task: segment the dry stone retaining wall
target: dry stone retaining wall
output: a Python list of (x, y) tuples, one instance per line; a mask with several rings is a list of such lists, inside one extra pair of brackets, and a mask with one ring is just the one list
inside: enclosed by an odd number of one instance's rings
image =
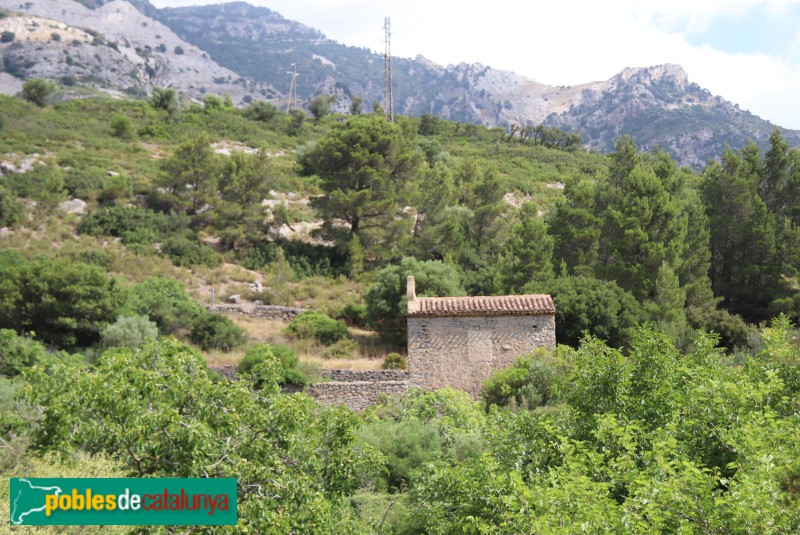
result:
[(216, 305), (205, 305), (208, 311), (213, 312), (238, 315), (270, 320), (274, 320), (291, 321), (299, 315), (308, 310), (300, 308), (269, 305), (241, 304), (218, 304)]
[(404, 394), (408, 391), (409, 383), (405, 381), (361, 381), (345, 382), (335, 381), (323, 383), (319, 383), (307, 388), (306, 391), (320, 403), (331, 405), (343, 404), (354, 410), (362, 410), (377, 403), (383, 394)]

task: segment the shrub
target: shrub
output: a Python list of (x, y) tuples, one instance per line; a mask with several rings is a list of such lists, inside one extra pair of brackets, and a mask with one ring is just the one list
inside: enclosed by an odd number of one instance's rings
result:
[(307, 311), (297, 316), (289, 325), (286, 329), (286, 333), (293, 337), (303, 339), (315, 339), (322, 344), (327, 345), (331, 345), (338, 341), (349, 337), (349, 333), (344, 322), (340, 320), (336, 320), (324, 314), (314, 311)]
[(290, 348), (280, 345), (259, 344), (248, 349), (238, 367), (239, 373), (244, 374), (250, 373), (255, 369), (257, 365), (276, 357), (280, 362), (283, 374), (280, 384), (284, 385), (288, 384), (302, 386), (309, 384), (311, 382), (307, 374), (299, 368), (299, 359)]
[(117, 114), (112, 117), (110, 125), (111, 127), (111, 132), (113, 136), (122, 139), (129, 140), (135, 138), (135, 133), (132, 121), (126, 116), (121, 114)]
[(367, 313), (367, 309), (365, 305), (349, 303), (342, 309), (341, 318), (348, 326), (355, 327), (362, 327), (365, 325)]
[(63, 259), (41, 258), (31, 261), (11, 254), (0, 259), (0, 327), (11, 327), (18, 331), (35, 331), (43, 343), (68, 349), (92, 345), (100, 340), (100, 331), (117, 316), (124, 301), (124, 293), (115, 280), (109, 277), (104, 269), (94, 266)]
[(154, 339), (158, 337), (158, 327), (154, 322), (150, 321), (148, 317), (139, 315), (137, 316), (119, 317), (115, 323), (108, 326), (101, 333), (103, 346), (107, 348), (112, 347), (127, 347), (132, 349), (136, 349), (149, 339)]
[(23, 368), (31, 366), (47, 353), (45, 347), (39, 342), (28, 336), (19, 336), (15, 331), (8, 329), (0, 329), (0, 374), (8, 376), (13, 376), (18, 375)]
[(556, 372), (553, 366), (545, 360), (544, 351), (538, 351), (533, 354), (519, 359), (510, 367), (500, 370), (486, 380), (480, 396), (486, 403), (488, 409), (491, 405), (506, 406), (513, 404), (527, 409), (531, 409), (549, 404), (554, 400)]
[(180, 266), (189, 267), (201, 265), (211, 267), (217, 267), (223, 264), (222, 256), (206, 245), (196, 241), (181, 237), (174, 237), (165, 240), (161, 247), (161, 251), (168, 256), (176, 266)]
[(3, 31), (0, 35), (0, 42), (5, 43), (13, 42), (15, 39), (15, 33), (10, 31)]
[(206, 312), (196, 318), (191, 328), (190, 335), (190, 340), (205, 350), (217, 349), (215, 350), (229, 351), (243, 345), (247, 339), (246, 332), (240, 327), (236, 325), (228, 318), (219, 314), (208, 313)]
[(330, 359), (351, 359), (359, 349), (358, 343), (354, 340), (347, 338), (336, 341), (323, 352), (323, 358)]
[(382, 369), (400, 369), (404, 370), (408, 368), (407, 359), (403, 357), (398, 353), (392, 352), (387, 355), (384, 360), (382, 364)]
[(103, 235), (118, 237), (126, 244), (139, 243), (149, 244), (157, 241), (167, 235), (174, 235), (176, 232), (189, 226), (189, 217), (175, 214), (169, 215), (139, 207), (112, 206), (100, 209), (85, 216), (77, 226), (77, 231), (82, 234), (88, 234), (96, 236)]
[(381, 451), (386, 460), (386, 479), (382, 481), (378, 480), (370, 482), (373, 488), (384, 490), (401, 490), (407, 487), (414, 471), (442, 457), (442, 441), (437, 426), (421, 422), (417, 420), (407, 420), (402, 422), (386, 421), (379, 421), (365, 425), (359, 432), (360, 439)]
[(22, 94), (22, 98), (40, 107), (44, 106), (46, 101), (55, 90), (56, 86), (50, 82), (42, 78), (34, 78), (26, 81), (23, 85)]
[(177, 334), (180, 330), (189, 328), (193, 323), (195, 319), (206, 312), (200, 304), (192, 300), (184, 288), (176, 280), (153, 277), (137, 285), (131, 290), (127, 304), (124, 310), (126, 315), (139, 315), (146, 316), (156, 323), (162, 333)]
[(261, 100), (253, 102), (243, 113), (246, 117), (252, 120), (255, 120), (263, 122), (269, 122), (276, 116), (279, 110), (274, 104)]

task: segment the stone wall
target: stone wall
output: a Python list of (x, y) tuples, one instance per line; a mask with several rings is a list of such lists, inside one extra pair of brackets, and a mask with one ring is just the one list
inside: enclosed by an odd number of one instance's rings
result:
[[(368, 370), (364, 371), (346, 370), (324, 370), (323, 376), (332, 380), (306, 387), (305, 392), (313, 397), (320, 403), (331, 405), (343, 404), (354, 410), (361, 410), (378, 403), (381, 394), (405, 394), (409, 388), (408, 373), (404, 370)], [(238, 380), (237, 366), (225, 365), (211, 368), (229, 380)], [(301, 391), (303, 387), (296, 387), (289, 385), (281, 390), (285, 393), (292, 393)]]
[(452, 317), (408, 317), (408, 356), (410, 385), (430, 390), (445, 387), (450, 387), (466, 391), (474, 397), (478, 395), (483, 383), (493, 372), (511, 365), (518, 357), (529, 353), (539, 347), (555, 348), (555, 318), (553, 314), (524, 316)]
[(239, 315), (263, 319), (272, 320), (290, 321), (297, 317), (301, 313), (306, 312), (306, 309), (291, 307), (285, 307), (270, 305), (240, 304), (218, 304), (214, 305), (206, 305), (207, 310), (211, 312)]
[(408, 391), (409, 385), (408, 381), (355, 381), (351, 382), (334, 381), (312, 385), (305, 391), (320, 403), (330, 405), (344, 404), (353, 410), (361, 410), (378, 403), (382, 394), (404, 394)]
[(395, 381), (408, 381), (408, 372), (404, 370), (368, 370), (360, 371), (345, 369), (336, 369), (334, 370), (323, 370), (323, 376), (333, 381), (348, 382), (361, 382), (365, 381), (372, 382)]

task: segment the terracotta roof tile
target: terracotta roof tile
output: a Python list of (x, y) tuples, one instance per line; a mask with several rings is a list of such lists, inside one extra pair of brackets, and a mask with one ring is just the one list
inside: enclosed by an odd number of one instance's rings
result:
[(538, 295), (483, 296), (475, 297), (466, 297), (416, 298), (408, 303), (408, 317), (433, 317), (531, 315), (555, 314), (555, 306), (551, 295)]

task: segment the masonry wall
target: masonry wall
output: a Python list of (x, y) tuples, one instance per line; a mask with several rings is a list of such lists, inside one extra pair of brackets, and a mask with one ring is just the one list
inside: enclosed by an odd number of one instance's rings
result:
[(306, 311), (306, 309), (268, 305), (242, 304), (219, 304), (217, 305), (206, 305), (207, 310), (211, 312), (239, 315), (263, 319), (274, 320), (291, 321), (300, 314)]
[(320, 383), (307, 387), (306, 392), (313, 397), (320, 403), (330, 405), (345, 405), (354, 410), (361, 410), (378, 403), (382, 394), (404, 394), (408, 391), (409, 385), (407, 380), (395, 381), (359, 381), (339, 382), (339, 381)]
[(408, 317), (408, 357), (410, 385), (430, 390), (445, 387), (461, 389), (477, 397), (483, 383), (493, 372), (511, 365), (518, 357), (529, 353), (539, 347), (555, 348), (555, 318), (553, 314), (530, 316), (448, 317)]

